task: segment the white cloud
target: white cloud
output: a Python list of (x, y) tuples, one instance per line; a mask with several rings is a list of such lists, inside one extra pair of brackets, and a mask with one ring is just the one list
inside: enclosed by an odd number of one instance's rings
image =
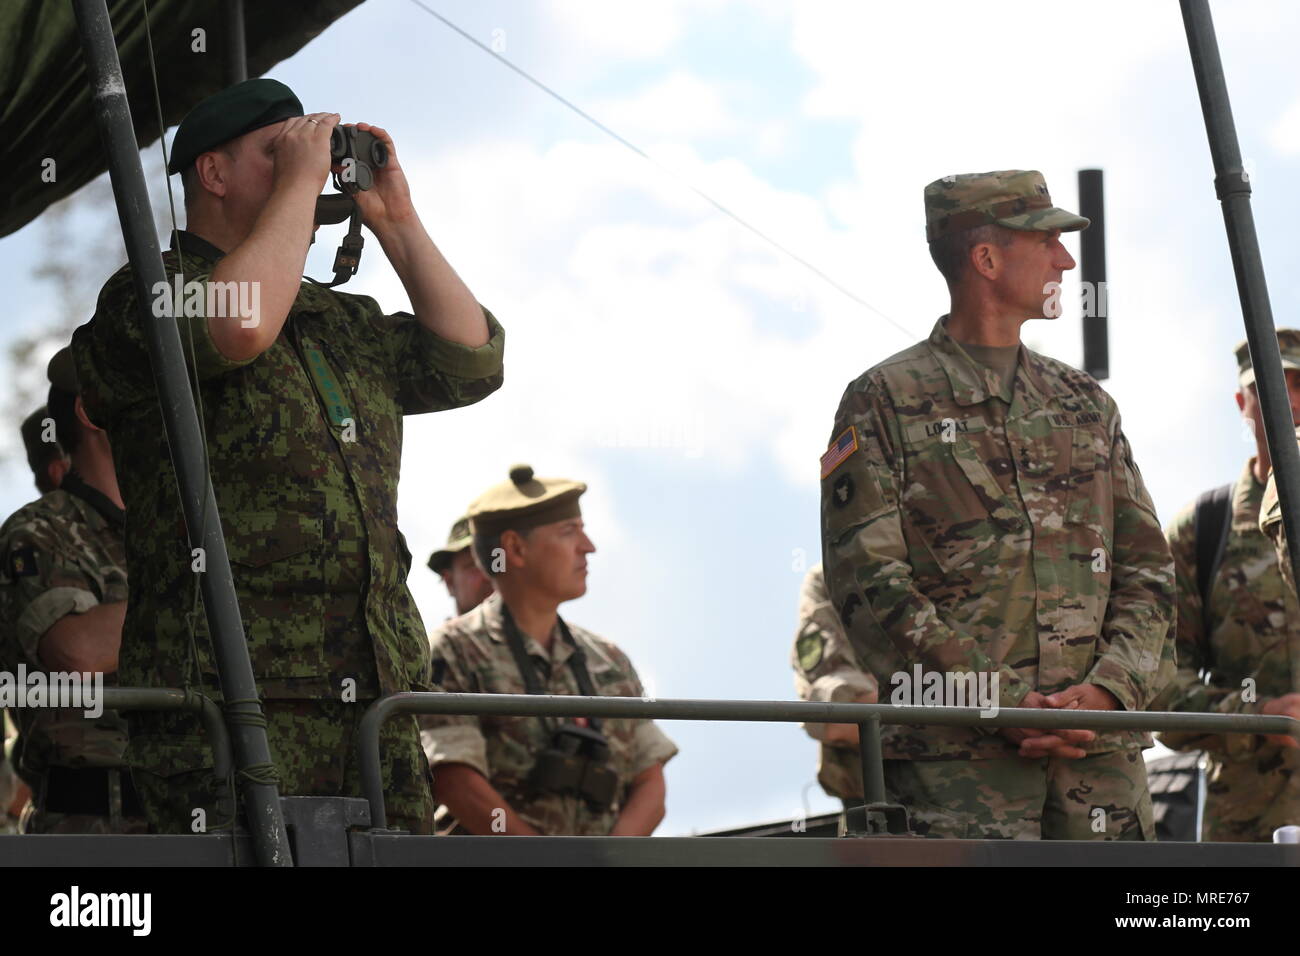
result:
[(1291, 156), (1300, 154), (1300, 99), (1298, 99), (1279, 116), (1269, 131), (1268, 138), (1270, 145), (1282, 155)]
[(666, 137), (683, 141), (699, 137), (720, 135), (734, 131), (737, 125), (729, 112), (722, 92), (718, 86), (685, 71), (676, 71), (659, 81), (649, 85), (632, 95), (595, 101), (585, 108), (593, 116), (633, 142)]

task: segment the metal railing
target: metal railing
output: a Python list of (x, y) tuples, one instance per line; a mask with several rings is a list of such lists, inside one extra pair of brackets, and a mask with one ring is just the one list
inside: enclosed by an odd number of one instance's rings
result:
[(210, 698), (194, 691), (172, 688), (106, 687), (103, 692), (103, 704), (106, 709), (117, 711), (188, 711), (198, 716), (211, 744), (213, 755), (213, 774), (219, 778), (228, 777), (233, 763), (233, 752), (230, 738), (221, 709)]
[(364, 797), (369, 801), (373, 829), (387, 829), (381, 769), (379, 734), (383, 723), (393, 715), (410, 714), (635, 718), (724, 721), (858, 724), (864, 792), (868, 804), (885, 802), (880, 725), (979, 726), (989, 728), (1032, 727), (1046, 730), (1083, 729), (1102, 731), (1176, 731), (1288, 735), (1300, 742), (1300, 721), (1284, 716), (1236, 715), (1198, 713), (1061, 710), (1026, 708), (1000, 708), (990, 717), (979, 707), (905, 706), (888, 704), (853, 704), (794, 701), (746, 701), (529, 695), (433, 693), (406, 692), (383, 697), (369, 707), (360, 724), (359, 758)]

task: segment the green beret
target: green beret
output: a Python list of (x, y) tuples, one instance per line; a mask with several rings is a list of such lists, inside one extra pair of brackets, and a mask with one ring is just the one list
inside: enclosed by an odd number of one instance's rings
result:
[(475, 537), (485, 537), (497, 535), (506, 530), (525, 531), (539, 526), (581, 516), (578, 499), (586, 490), (586, 484), (565, 479), (538, 479), (529, 465), (515, 465), (510, 469), (508, 481), (492, 487), (471, 504), (468, 513), (472, 532)]
[(463, 516), (454, 523), (450, 530), (446, 546), (434, 552), (429, 559), (428, 566), (433, 571), (440, 574), (450, 565), (455, 555), (469, 547), (472, 542), (472, 535), (470, 529), (468, 516)]
[(173, 142), (168, 171), (172, 175), (189, 168), (201, 154), (248, 133), (292, 117), (304, 116), (304, 111), (298, 98), (285, 84), (266, 78), (255, 78), (234, 85), (203, 100), (189, 112), (181, 122)]
[(51, 384), (64, 391), (75, 395), (79, 393), (77, 374), (70, 347), (66, 345), (52, 357), (47, 366), (47, 378)]
[[(1283, 328), (1276, 331), (1283, 369), (1300, 369), (1300, 330)], [(1255, 377), (1247, 340), (1243, 340), (1234, 350), (1238, 365), (1239, 383), (1242, 389), (1255, 383)]]

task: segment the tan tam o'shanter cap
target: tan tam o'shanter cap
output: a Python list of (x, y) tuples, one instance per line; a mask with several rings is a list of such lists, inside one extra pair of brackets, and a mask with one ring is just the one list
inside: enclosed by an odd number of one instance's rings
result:
[(473, 536), (497, 535), (506, 530), (524, 531), (536, 527), (580, 516), (578, 498), (588, 489), (584, 483), (558, 478), (536, 478), (530, 465), (519, 464), (509, 470), (509, 480), (490, 488), (470, 505), (468, 515)]
[(1007, 170), (983, 173), (948, 175), (927, 185), (924, 191), (927, 242), (942, 236), (993, 223), (1015, 230), (1047, 231), (1058, 229), (1064, 232), (1080, 230), (1090, 225), (1090, 220), (1054, 206), (1042, 174), (1035, 170)]

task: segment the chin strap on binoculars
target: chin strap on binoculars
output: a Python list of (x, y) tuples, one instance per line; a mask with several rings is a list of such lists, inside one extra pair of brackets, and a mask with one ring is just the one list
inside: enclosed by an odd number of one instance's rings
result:
[(361, 210), (354, 204), (349, 220), (349, 229), (337, 250), (333, 267), (334, 271), (334, 282), (323, 283), (308, 276), (308, 280), (323, 288), (333, 288), (347, 282), (358, 270), (364, 242), (361, 232)]

